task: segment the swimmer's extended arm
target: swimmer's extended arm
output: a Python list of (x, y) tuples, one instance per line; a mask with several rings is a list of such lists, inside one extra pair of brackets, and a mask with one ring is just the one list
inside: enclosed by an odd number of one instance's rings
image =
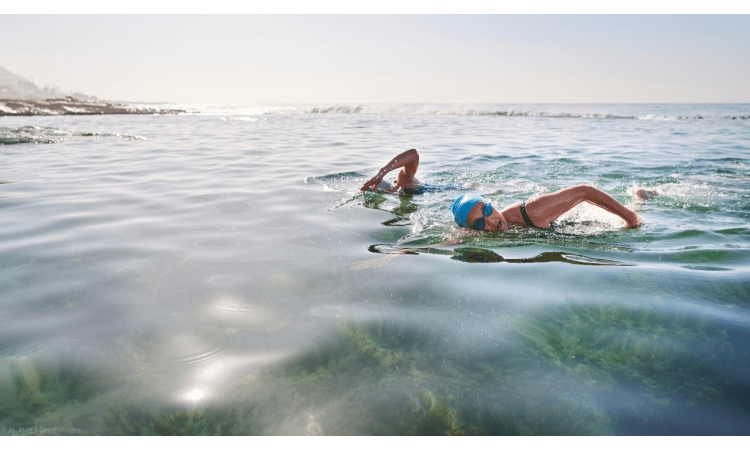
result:
[(640, 217), (633, 211), (625, 207), (603, 191), (587, 185), (580, 185), (567, 188), (554, 193), (541, 195), (527, 201), (525, 208), (533, 223), (542, 228), (548, 228), (550, 223), (582, 202), (590, 203), (618, 216), (624, 220), (626, 228), (638, 227), (642, 224)]
[(397, 187), (408, 187), (413, 181), (418, 168), (419, 160), (419, 155), (416, 149), (410, 149), (398, 155), (394, 158), (385, 166), (372, 178), (363, 185), (360, 190), (365, 191), (371, 188), (374, 192), (386, 174), (398, 168), (402, 168), (398, 175), (397, 182)]

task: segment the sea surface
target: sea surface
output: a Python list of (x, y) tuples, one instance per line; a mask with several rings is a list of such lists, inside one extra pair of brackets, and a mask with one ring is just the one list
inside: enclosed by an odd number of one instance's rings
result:
[[(188, 112), (177, 115), (42, 116), (0, 118), (0, 434), (112, 435), (163, 434), (285, 435), (745, 435), (750, 434), (750, 105), (568, 104), (364, 105), (163, 105)], [(498, 207), (581, 183), (593, 185), (635, 209), (644, 222), (639, 229), (620, 229), (621, 219), (584, 204), (557, 220), (553, 231), (520, 229), (498, 234), (462, 230), (453, 222), (449, 204), (460, 193), (475, 191)], [(420, 195), (361, 193), (358, 188), (398, 153), (413, 148), (420, 153), (418, 180), (446, 188)], [(656, 192), (654, 199), (637, 201), (637, 189)]]

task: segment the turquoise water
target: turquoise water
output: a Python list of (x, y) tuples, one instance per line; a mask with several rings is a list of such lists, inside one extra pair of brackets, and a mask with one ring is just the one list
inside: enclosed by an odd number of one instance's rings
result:
[[(750, 434), (750, 105), (303, 105), (276, 107), (237, 105), (168, 105), (188, 110), (184, 115), (0, 117), (0, 289), (0, 434), (263, 434), (267, 435), (480, 434), (605, 435)], [(636, 209), (645, 224), (639, 229), (620, 230), (619, 219), (593, 207), (579, 207), (556, 222), (555, 231), (521, 230), (496, 235), (461, 231), (452, 221), (449, 204), (458, 193), (448, 190), (411, 196), (364, 194), (357, 189), (395, 155), (411, 147), (420, 151), (419, 179), (430, 184), (460, 184), (501, 206), (583, 182), (597, 187)], [(643, 203), (635, 200), (635, 189), (654, 190), (660, 195)]]

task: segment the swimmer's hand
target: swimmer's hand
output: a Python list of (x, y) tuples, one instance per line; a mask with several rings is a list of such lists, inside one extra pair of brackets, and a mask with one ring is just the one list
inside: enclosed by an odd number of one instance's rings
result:
[(366, 191), (372, 187), (372, 192), (375, 192), (382, 181), (386, 173), (382, 173), (382, 169), (380, 172), (364, 184), (360, 189), (362, 191)]
[(633, 213), (634, 218), (627, 220), (626, 219), (626, 224), (625, 228), (635, 228), (640, 227), (643, 223), (642, 219), (634, 212)]

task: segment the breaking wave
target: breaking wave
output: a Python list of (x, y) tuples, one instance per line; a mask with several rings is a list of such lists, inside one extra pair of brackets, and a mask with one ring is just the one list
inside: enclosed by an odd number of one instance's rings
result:
[(358, 114), (415, 115), (477, 116), (528, 117), (590, 119), (619, 119), (642, 120), (693, 120), (710, 119), (733, 120), (750, 120), (750, 114), (730, 114), (718, 116), (705, 115), (700, 113), (673, 116), (649, 113), (637, 115), (620, 115), (611, 113), (587, 112), (552, 111), (532, 109), (518, 109), (514, 108), (498, 109), (452, 108), (436, 108), (425, 105), (421, 107), (412, 107), (397, 105), (336, 105), (323, 107), (315, 107), (299, 110), (303, 114)]
[[(750, 111), (746, 105), (728, 105), (714, 108), (710, 111), (703, 105), (681, 105), (677, 108), (672, 105), (645, 105), (635, 108), (631, 105), (580, 104), (465, 104), (321, 104), (275, 105), (225, 104), (182, 104), (168, 106), (182, 110), (182, 114), (199, 115), (239, 116), (286, 115), (354, 115), (437, 116), (485, 116), (508, 117), (533, 117), (559, 119), (637, 120), (648, 121), (740, 120), (750, 120)], [(680, 114), (664, 114), (665, 106)]]

